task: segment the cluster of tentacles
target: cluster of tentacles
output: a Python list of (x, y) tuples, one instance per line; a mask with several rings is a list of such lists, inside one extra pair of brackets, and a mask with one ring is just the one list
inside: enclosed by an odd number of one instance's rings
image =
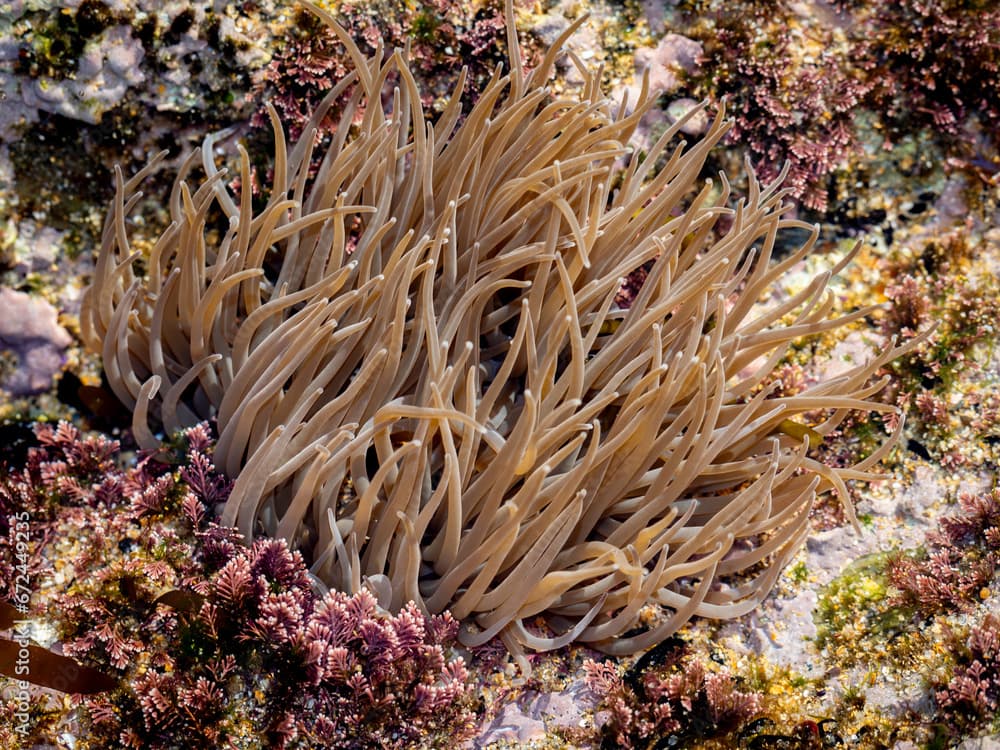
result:
[[(773, 371), (793, 341), (858, 320), (867, 309), (833, 320), (826, 282), (847, 260), (781, 303), (758, 303), (809, 252), (815, 239), (779, 262), (771, 258), (778, 232), (793, 225), (782, 190), (755, 182), (733, 210), (729, 184), (701, 184), (697, 175), (727, 127), (721, 116), (694, 147), (670, 147), (680, 122), (640, 159), (626, 145), (654, 98), (645, 90), (633, 107), (603, 97), (598, 74), (586, 70), (580, 91), (556, 95), (546, 85), (565, 34), (536, 69), (523, 71), (508, 9), (511, 70), (497, 73), (467, 111), (458, 93), (431, 124), (402, 51), (365, 58), (329, 15), (316, 7), (354, 57), (356, 69), (325, 98), (299, 142), (287, 148), (275, 113), (274, 176), (265, 207), (255, 213), (249, 188), (236, 195), (214, 162), (212, 138), (184, 164), (168, 204), (173, 221), (137, 267), (126, 226), (139, 183), (160, 160), (127, 181), (120, 173), (97, 267), (80, 316), (86, 342), (102, 353), (110, 384), (135, 414), (134, 431), (141, 444), (154, 448), (157, 436), (210, 417), (218, 421), (217, 465), (237, 481), (221, 517), (248, 536), (282, 536), (306, 552), (319, 579), (348, 592), (368, 585), (393, 610), (412, 600), (429, 613), (447, 610), (469, 623), (462, 640), (472, 646), (500, 634), (508, 644), (546, 650), (577, 639), (612, 653), (632, 652), (662, 640), (694, 615), (729, 618), (757, 605), (807, 532), (807, 514), (818, 492), (844, 491), (844, 479), (865, 479), (893, 441), (855, 467), (830, 469), (810, 456), (810, 443), (827, 436), (851, 410), (889, 410), (867, 399), (881, 387), (870, 376), (899, 352), (892, 350), (792, 397), (774, 397)], [(315, 129), (335, 103), (342, 108), (339, 126), (322, 158), (314, 157)], [(615, 304), (624, 276), (645, 265), (649, 275), (628, 310)], [(649, 602), (664, 605), (662, 616), (643, 632), (625, 637)], [(250, 158), (240, 146), (240, 181), (251, 185)], [(196, 188), (188, 178), (200, 160), (206, 177)], [(544, 614), (547, 633), (525, 626)]]

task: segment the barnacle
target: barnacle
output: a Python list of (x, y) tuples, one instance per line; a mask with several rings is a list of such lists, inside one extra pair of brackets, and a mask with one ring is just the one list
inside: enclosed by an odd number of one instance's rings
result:
[[(448, 610), (468, 623), (463, 642), (478, 645), (499, 634), (510, 644), (545, 650), (579, 639), (611, 653), (633, 652), (661, 641), (694, 615), (732, 618), (760, 602), (807, 532), (807, 514), (817, 494), (836, 489), (847, 504), (844, 480), (867, 478), (893, 440), (852, 468), (829, 468), (808, 454), (851, 410), (888, 411), (891, 407), (867, 399), (881, 387), (870, 376), (899, 352), (892, 347), (834, 379), (782, 398), (766, 382), (791, 342), (859, 320), (869, 308), (830, 320), (833, 303), (824, 286), (849, 257), (786, 300), (763, 308), (757, 301), (812, 249), (816, 236), (780, 262), (772, 258), (779, 231), (796, 226), (778, 183), (761, 187), (751, 175), (749, 193), (732, 208), (729, 182), (699, 184), (705, 157), (728, 129), (722, 114), (697, 144), (668, 149), (682, 121), (665, 133), (642, 160), (626, 147), (641, 117), (656, 103), (645, 85), (636, 106), (616, 106), (599, 91), (599, 73), (585, 70), (579, 93), (557, 95), (545, 87), (561, 44), (580, 24), (573, 24), (530, 74), (521, 67), (511, 7), (507, 9), (511, 70), (497, 71), (463, 119), (459, 92), (433, 123), (426, 118), (403, 50), (366, 59), (326, 12), (307, 3), (337, 33), (356, 66), (325, 98), (297, 143), (289, 149), (272, 108), (276, 147), (273, 183), (265, 206), (254, 214), (249, 189), (234, 196), (213, 160), (213, 138), (185, 162), (168, 203), (173, 221), (150, 250), (145, 277), (136, 276), (126, 225), (140, 183), (161, 157), (128, 181), (117, 171), (116, 194), (80, 319), (86, 343), (102, 353), (110, 385), (134, 414), (134, 432), (143, 445), (155, 446), (154, 425), (168, 432), (213, 416), (219, 427), (215, 463), (236, 481), (221, 518), (246, 534), (284, 537), (308, 554), (317, 577), (346, 592), (368, 586), (394, 611), (411, 599), (427, 612)], [(311, 178), (315, 129), (342, 95), (341, 125)], [(628, 310), (614, 304), (624, 276), (651, 263), (646, 280)], [(643, 605), (656, 602), (666, 613), (653, 627), (629, 636)], [(205, 228), (214, 211), (229, 220), (219, 241)], [(806, 412), (825, 414), (820, 423), (792, 429), (789, 420)], [(531, 632), (524, 622), (543, 614), (552, 633)], [(207, 178), (195, 189), (186, 179), (200, 159)], [(250, 159), (240, 146), (241, 182), (250, 185)]]

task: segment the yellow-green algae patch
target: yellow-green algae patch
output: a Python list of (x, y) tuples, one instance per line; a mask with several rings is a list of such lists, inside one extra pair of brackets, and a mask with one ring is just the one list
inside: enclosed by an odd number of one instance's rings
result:
[(862, 557), (854, 562), (821, 590), (814, 616), (817, 627), (817, 647), (827, 650), (828, 655), (841, 666), (853, 666), (861, 662), (875, 665), (898, 658), (901, 644), (906, 641), (908, 635), (904, 630), (913, 613), (891, 604), (890, 588), (886, 575), (886, 567), (894, 552), (876, 552)]

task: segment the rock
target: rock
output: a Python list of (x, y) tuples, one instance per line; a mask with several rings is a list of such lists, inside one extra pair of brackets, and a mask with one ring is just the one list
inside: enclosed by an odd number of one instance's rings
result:
[(643, 71), (648, 71), (652, 88), (668, 93), (677, 89), (681, 82), (681, 76), (685, 73), (690, 73), (697, 69), (703, 48), (699, 42), (678, 34), (669, 33), (663, 36), (655, 48), (641, 48), (635, 51), (635, 66), (637, 73), (637, 78), (641, 78)]
[[(711, 123), (710, 118), (704, 107), (696, 112), (680, 127), (680, 131), (685, 134), (695, 136), (703, 135), (708, 130)], [(668, 105), (667, 116), (672, 123), (678, 121), (688, 114), (691, 110), (699, 107), (699, 102), (689, 98), (681, 98), (673, 101)]]
[(563, 729), (579, 728), (582, 716), (588, 710), (595, 707), (595, 699), (582, 678), (572, 680), (563, 690), (556, 692), (544, 692), (528, 691), (516, 701), (506, 705), (492, 721), (481, 729), (478, 737), (465, 747), (475, 750), (488, 747), (496, 743), (508, 743), (520, 747), (543, 741), (553, 732)]
[(563, 16), (556, 14), (547, 14), (538, 18), (536, 22), (531, 28), (531, 30), (545, 46), (551, 46), (556, 40), (569, 26), (569, 20)]
[(508, 704), (503, 708), (498, 716), (486, 727), (482, 733), (474, 742), (472, 746), (478, 750), (496, 742), (506, 742), (524, 744), (544, 738), (546, 733), (544, 721), (526, 715), (517, 704)]
[(1000, 736), (996, 735), (966, 739), (957, 746), (957, 750), (1000, 750)]
[(73, 340), (57, 321), (57, 310), (45, 300), (7, 288), (0, 288), (0, 355), (13, 356), (14, 366), (5, 372), (0, 372), (0, 386), (15, 396), (31, 395), (47, 390), (63, 364), (65, 350)]

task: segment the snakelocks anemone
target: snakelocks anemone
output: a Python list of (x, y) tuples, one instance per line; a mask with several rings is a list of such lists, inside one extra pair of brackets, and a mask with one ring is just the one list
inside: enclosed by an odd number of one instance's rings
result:
[[(696, 145), (671, 147), (680, 122), (640, 159), (626, 146), (640, 119), (656, 102), (646, 85), (634, 107), (612, 102), (600, 93), (598, 73), (580, 68), (585, 83), (573, 94), (556, 94), (547, 85), (561, 45), (580, 24), (572, 24), (534, 70), (522, 69), (511, 4), (507, 8), (510, 71), (497, 70), (471, 108), (456, 93), (433, 122), (425, 113), (404, 50), (366, 58), (326, 11), (306, 3), (340, 37), (356, 68), (325, 97), (298, 143), (287, 147), (275, 112), (274, 179), (262, 209), (255, 213), (249, 188), (235, 194), (214, 161), (212, 137), (185, 161), (168, 203), (172, 221), (137, 268), (126, 225), (139, 185), (164, 155), (129, 180), (116, 170), (117, 189), (80, 319), (85, 342), (102, 355), (109, 382), (123, 403), (134, 409), (134, 432), (141, 446), (155, 448), (157, 429), (168, 433), (205, 419), (217, 419), (216, 464), (237, 481), (221, 516), (247, 536), (281, 536), (305, 552), (318, 579), (350, 593), (368, 585), (394, 611), (411, 599), (427, 612), (449, 611), (466, 622), (462, 641), (473, 646), (500, 635), (511, 648), (552, 649), (576, 639), (613, 654), (630, 653), (661, 641), (693, 616), (735, 617), (758, 604), (807, 533), (807, 515), (818, 494), (835, 490), (851, 513), (844, 480), (868, 479), (895, 439), (850, 469), (825, 466), (809, 452), (852, 411), (889, 411), (890, 406), (867, 400), (881, 388), (870, 376), (902, 350), (895, 348), (792, 397), (775, 397), (772, 372), (794, 340), (839, 328), (870, 313), (866, 308), (832, 320), (827, 283), (849, 257), (780, 303), (758, 304), (811, 250), (817, 236), (780, 262), (772, 257), (778, 232), (796, 226), (779, 184), (760, 186), (751, 174), (747, 196), (735, 201), (724, 174), (715, 188), (697, 176), (727, 127), (722, 113)], [(321, 160), (314, 152), (315, 130), (340, 99), (341, 122)], [(627, 310), (614, 303), (624, 277), (645, 264), (649, 275)], [(251, 185), (250, 156), (239, 146), (241, 185)], [(660, 615), (637, 630), (641, 608), (661, 604)], [(808, 412), (812, 429), (789, 429), (790, 421)], [(205, 227), (221, 215), (229, 230), (215, 234)], [(199, 163), (206, 176), (197, 186), (188, 179)]]

